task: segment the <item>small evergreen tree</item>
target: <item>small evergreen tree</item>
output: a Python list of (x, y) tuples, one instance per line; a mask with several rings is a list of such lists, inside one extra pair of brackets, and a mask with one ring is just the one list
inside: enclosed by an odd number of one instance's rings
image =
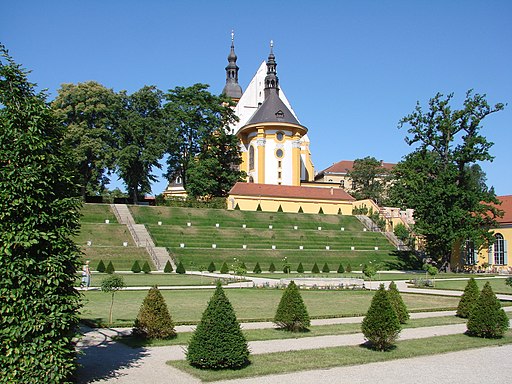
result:
[(338, 268), (337, 271), (338, 274), (344, 274), (345, 272), (345, 270), (342, 264), (343, 263), (340, 263)]
[(470, 313), (467, 324), (467, 334), (484, 338), (501, 338), (508, 328), (509, 320), (499, 301), (493, 291), (489, 282), (487, 282), (481, 292), (478, 299), (475, 304)]
[(211, 261), (207, 269), (209, 271), (207, 272), (213, 273), (216, 269), (216, 267), (213, 261)]
[(146, 261), (145, 261), (142, 267), (142, 271), (146, 274), (147, 274), (151, 272), (151, 269), (148, 262)]
[(401, 331), (400, 323), (383, 284), (381, 284), (378, 290), (374, 295), (367, 313), (362, 323), (362, 331), (365, 337), (369, 342), (372, 348), (379, 350), (385, 350), (392, 346)]
[(282, 206), (280, 205), (277, 211), (278, 212), (283, 212)]
[(322, 269), (322, 272), (325, 273), (330, 273), (330, 269), (327, 263), (324, 263), (324, 265)]
[(101, 273), (104, 273), (106, 269), (105, 265), (103, 261), (104, 260), (100, 260), (97, 267), (97, 271)]
[(234, 209), (235, 210), (240, 210), (239, 204), (237, 203)]
[(303, 210), (301, 206), (300, 205), (298, 212), (299, 213), (303, 213)]
[(352, 271), (352, 269), (350, 263), (348, 263), (346, 268), (346, 272), (349, 273), (353, 272)]
[(168, 259), (167, 261), (164, 268), (164, 273), (169, 273), (173, 272), (173, 268), (171, 263)]
[(276, 269), (276, 268), (273, 262), (272, 261), (269, 267), (269, 272), (274, 273)]
[(389, 286), (388, 291), (388, 295), (392, 305), (397, 315), (400, 324), (405, 324), (410, 316), (407, 310), (407, 308), (400, 294), (394, 281), (392, 281)]
[(300, 294), (299, 289), (292, 280), (283, 293), (281, 300), (278, 307), (274, 318), (274, 322), (278, 327), (288, 331), (294, 332), (307, 331), (310, 325), (310, 321), (307, 309)]
[(465, 288), (458, 305), (457, 309), (456, 316), (463, 318), (468, 318), (471, 312), (477, 301), (480, 294), (476, 281), (472, 276), (468, 282)]
[(304, 269), (302, 263), (300, 262), (297, 268), (297, 272), (300, 273), (304, 273)]
[(249, 351), (247, 342), (242, 332), (231, 304), (225, 295), (219, 281), (215, 292), (210, 300), (206, 309), (190, 340), (186, 356), (189, 363), (193, 366), (204, 369), (239, 369), (249, 364)]
[(186, 272), (185, 268), (184, 267), (182, 262), (180, 261), (177, 267), (176, 268), (176, 273), (179, 274), (185, 274)]
[(106, 268), (105, 272), (108, 274), (113, 274), (115, 271), (115, 269), (113, 265), (112, 261), (109, 261), (109, 262)]
[(256, 210), (257, 211), (262, 211), (261, 205), (259, 203)]
[(131, 271), (134, 273), (139, 273), (141, 272), (141, 268), (138, 261), (136, 261), (138, 260), (134, 261), (133, 266), (132, 264)]
[(342, 211), (340, 207), (338, 210), (338, 215), (341, 215), (342, 213)]
[(133, 327), (132, 333), (133, 335), (149, 339), (169, 339), (175, 337), (176, 334), (173, 322), (164, 299), (157, 286), (153, 286), (148, 292), (141, 306)]
[(221, 267), (220, 272), (221, 274), (225, 274), (229, 273), (229, 268), (226, 262), (225, 261)]
[(318, 214), (324, 214), (322, 207), (320, 207)]
[(262, 272), (261, 268), (259, 264), (259, 262), (257, 262), (253, 270), (253, 273), (258, 274), (260, 274)]
[(311, 271), (314, 274), (318, 274), (320, 271), (318, 266), (316, 262), (315, 262), (313, 267)]

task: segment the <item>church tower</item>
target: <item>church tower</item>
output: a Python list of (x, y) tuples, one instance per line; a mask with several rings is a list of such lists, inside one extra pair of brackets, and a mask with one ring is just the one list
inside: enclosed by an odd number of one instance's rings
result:
[[(252, 183), (282, 185), (300, 186), (301, 180), (310, 181), (314, 175), (309, 152), (309, 141), (307, 137), (307, 128), (300, 123), (284, 98), (280, 97), (279, 81), (276, 69), (277, 65), (273, 49), (273, 42), (271, 42), (269, 55), (266, 64), (266, 74), (263, 84), (263, 102), (258, 102), (254, 112), (242, 125), (237, 127), (236, 133), (241, 142), (243, 162), (240, 167), (248, 174), (248, 182)], [(248, 109), (244, 99), (246, 95), (245, 92), (237, 107)], [(256, 87), (256, 93), (262, 94)], [(251, 89), (251, 84), (246, 92)]]
[(226, 71), (226, 84), (222, 92), (224, 94), (230, 97), (233, 101), (238, 102), (242, 95), (242, 91), (241, 87), (238, 82), (238, 74), (239, 68), (236, 63), (237, 59), (234, 49), (234, 33), (232, 30), (231, 37), (231, 49), (227, 59), (228, 59), (228, 64), (225, 69)]

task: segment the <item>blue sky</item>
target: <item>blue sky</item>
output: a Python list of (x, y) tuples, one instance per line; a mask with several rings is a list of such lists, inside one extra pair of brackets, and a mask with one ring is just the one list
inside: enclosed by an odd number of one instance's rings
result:
[[(372, 156), (388, 162), (397, 162), (412, 149), (405, 144), (406, 129), (397, 129), (398, 120), (413, 111), (417, 100), (423, 105), (438, 92), (446, 94), (454, 92), (454, 108), (459, 108), (468, 88), (487, 95), (489, 103), (509, 103), (508, 108), (484, 120), (482, 134), (496, 144), (490, 149), (496, 160), (481, 165), (487, 174), (488, 184), (494, 186), (498, 195), (512, 194), (512, 45), (512, 1), (505, 0), (345, 1), (168, 1), (93, 0), (31, 1), (3, 1), (1, 8), (0, 39), (16, 60), (32, 72), (30, 79), (48, 90), (52, 100), (61, 84), (95, 80), (110, 88), (133, 92), (145, 85), (155, 85), (164, 91), (179, 86), (189, 86), (198, 82), (210, 84), (212, 93), (220, 93), (224, 85), (231, 30), (235, 29), (235, 45), (240, 69), (239, 80), (244, 89), (269, 51), (269, 41), (273, 38), (280, 84), (302, 123), (309, 128), (313, 161), (317, 172), (340, 160)], [(162, 179), (153, 185), (153, 193), (163, 192), (166, 182)], [(121, 182), (113, 180), (113, 186), (120, 186)]]

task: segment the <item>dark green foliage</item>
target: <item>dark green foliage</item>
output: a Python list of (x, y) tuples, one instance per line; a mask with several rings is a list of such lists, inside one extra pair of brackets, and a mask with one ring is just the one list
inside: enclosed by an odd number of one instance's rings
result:
[(259, 203), (256, 210), (257, 211), (262, 211), (261, 205)]
[(167, 261), (164, 268), (164, 273), (169, 273), (173, 272), (173, 268), (171, 263), (168, 259)]
[(304, 268), (301, 262), (300, 262), (297, 268), (297, 272), (300, 273), (304, 273)]
[(340, 207), (338, 210), (338, 215), (341, 215), (342, 213), (342, 211)]
[(274, 273), (276, 269), (276, 268), (273, 262), (272, 261), (269, 267), (269, 272)]
[(501, 338), (508, 328), (509, 320), (499, 301), (493, 291), (489, 282), (487, 282), (481, 292), (478, 299), (470, 313), (467, 324), (467, 333), (470, 335), (485, 338)]
[(311, 271), (313, 274), (317, 274), (320, 273), (319, 267), (318, 266), (316, 262), (315, 262), (313, 266)]
[(74, 176), (69, 167), (71, 163), (62, 145), (65, 132), (46, 103), (46, 94), (34, 92), (34, 85), (28, 82), (25, 71), (9, 57), (6, 48), (0, 44), (0, 274), (0, 382), (5, 383), (58, 383), (69, 382), (75, 370), (75, 344), (72, 340), (78, 329), (78, 311), (80, 307), (80, 297), (74, 286), (75, 274), (80, 264), (80, 252), (73, 240), (79, 230), (80, 201), (78, 189), (74, 182)]
[(310, 325), (310, 321), (306, 306), (303, 301), (298, 288), (293, 280), (284, 291), (274, 318), (274, 323), (280, 328), (293, 332), (297, 332), (306, 331)]
[(345, 270), (342, 264), (341, 262), (337, 270), (337, 273), (341, 274), (345, 273)]
[(229, 268), (226, 262), (224, 262), (222, 266), (221, 265), (220, 273), (225, 274), (229, 273)]
[(185, 274), (186, 272), (185, 268), (184, 267), (182, 262), (180, 261), (177, 267), (176, 268), (176, 273), (179, 274)]
[(142, 267), (142, 271), (146, 274), (147, 274), (151, 272), (151, 269), (148, 262), (146, 261), (145, 261)]
[(247, 268), (244, 262), (243, 261), (240, 265), (240, 268), (245, 270), (246, 272), (247, 270)]
[(136, 319), (134, 325), (132, 332), (135, 336), (151, 339), (169, 339), (175, 337), (176, 335), (173, 322), (164, 299), (157, 287), (155, 286), (151, 288), (143, 301)]
[(100, 260), (97, 266), (97, 271), (101, 273), (104, 273), (106, 270), (105, 264), (104, 264), (103, 260)]
[(322, 269), (322, 272), (325, 273), (330, 273), (330, 269), (327, 263), (325, 263)]
[(318, 214), (324, 214), (322, 207), (320, 207)]
[(375, 294), (367, 313), (362, 323), (362, 332), (372, 348), (378, 350), (385, 350), (389, 349), (397, 338), (401, 330), (399, 319), (393, 307), (387, 291), (385, 289), (382, 283)]
[(213, 261), (211, 261), (207, 269), (209, 271), (207, 272), (213, 273), (216, 269), (216, 267)]
[(280, 205), (277, 211), (278, 212), (283, 212), (282, 206)]
[(125, 287), (124, 279), (121, 275), (112, 274), (102, 280), (100, 287), (101, 291), (107, 293), (111, 293), (111, 303), (109, 313), (109, 324), (112, 324), (112, 317), (115, 293)]
[(260, 274), (262, 271), (261, 266), (260, 268), (259, 262), (257, 262), (253, 270), (254, 273), (256, 274)]
[(478, 299), (480, 294), (475, 278), (471, 277), (468, 282), (465, 288), (458, 305), (456, 316), (463, 318), (468, 318)]
[(346, 268), (346, 272), (349, 273), (353, 272), (352, 271), (352, 269), (350, 263), (348, 263)]
[(357, 200), (370, 199), (374, 200), (378, 205), (382, 205), (385, 201), (386, 193), (387, 180), (389, 180), (389, 170), (382, 166), (382, 163), (374, 157), (368, 156), (367, 157), (356, 159), (353, 164), (353, 169), (348, 172), (347, 176), (356, 187), (352, 189), (351, 193)]
[(106, 273), (109, 274), (113, 274), (115, 271), (114, 265), (113, 265), (112, 261), (109, 261), (109, 262), (105, 270)]
[(240, 210), (239, 204), (237, 203), (234, 209), (235, 210)]
[(134, 261), (133, 266), (132, 264), (131, 271), (134, 273), (139, 273), (141, 272), (141, 268), (139, 263), (136, 259), (136, 261)]
[(215, 292), (210, 300), (206, 309), (203, 313), (201, 320), (191, 338), (189, 343), (186, 357), (190, 364), (196, 367), (204, 369), (239, 369), (249, 364), (249, 352), (247, 342), (241, 330), (234, 311), (219, 282), (218, 283)]
[(388, 291), (388, 295), (400, 323), (405, 324), (410, 317), (405, 304), (400, 294), (394, 281), (392, 281), (389, 286)]
[(287, 264), (286, 263), (283, 267), (283, 273), (288, 274), (290, 273), (290, 266)]
[(303, 213), (303, 210), (301, 206), (300, 205), (298, 212), (299, 213)]

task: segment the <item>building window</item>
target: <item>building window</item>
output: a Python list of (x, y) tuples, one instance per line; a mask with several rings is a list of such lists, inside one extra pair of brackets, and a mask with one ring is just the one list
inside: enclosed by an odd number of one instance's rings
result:
[(501, 234), (497, 233), (495, 236), (494, 251), (494, 264), (499, 265), (504, 265), (505, 263), (505, 242), (503, 237)]
[(254, 183), (254, 179), (251, 175), (249, 178), (249, 183)]
[(474, 242), (471, 240), (466, 240), (463, 245), (462, 248), (462, 259), (465, 263), (467, 265), (472, 265), (476, 264), (477, 258), (477, 254), (475, 249)]
[(284, 153), (282, 149), (277, 149), (275, 153), (277, 158), (282, 158), (284, 155)]
[(282, 162), (280, 159), (278, 162), (278, 168), (282, 168)]
[(279, 170), (278, 175), (278, 179), (281, 179), (282, 178), (282, 174)]
[(254, 168), (254, 160), (255, 154), (254, 147), (251, 145), (249, 149), (249, 170), (253, 170)]
[(284, 133), (280, 131), (276, 133), (276, 139), (279, 141), (283, 141), (284, 137)]
[(342, 180), (340, 182), (340, 187), (343, 188), (345, 187), (345, 182), (346, 181)]

